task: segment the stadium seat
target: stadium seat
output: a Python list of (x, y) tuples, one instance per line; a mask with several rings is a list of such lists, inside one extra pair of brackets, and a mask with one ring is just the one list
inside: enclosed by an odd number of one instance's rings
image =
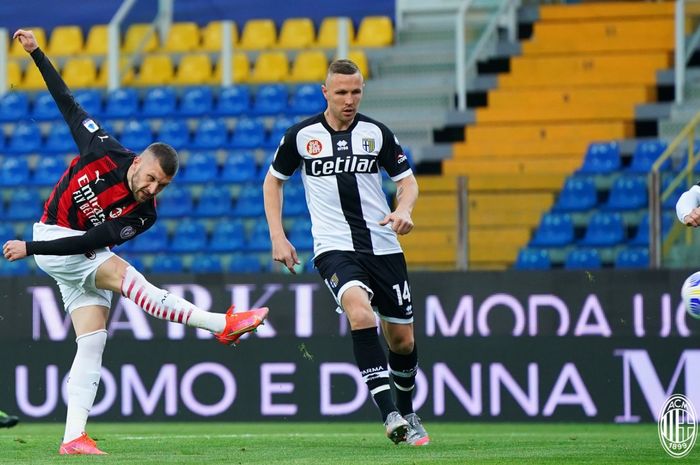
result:
[(585, 174), (606, 174), (614, 172), (620, 169), (621, 165), (619, 144), (616, 142), (607, 142), (603, 143), (592, 143), (589, 145), (582, 165), (578, 172)]
[(163, 49), (165, 52), (186, 53), (198, 49), (200, 41), (200, 33), (199, 26), (194, 22), (177, 22), (172, 24), (168, 32)]
[(131, 119), (125, 122), (122, 132), (119, 138), (120, 143), (125, 147), (137, 152), (141, 151), (154, 142), (154, 137), (148, 120)]
[[(13, 240), (18, 238), (14, 228), (11, 224), (7, 223), (0, 223), (0, 241), (3, 245), (7, 240)], [(4, 259), (0, 261), (5, 261)]]
[(393, 42), (393, 25), (391, 19), (387, 16), (367, 16), (362, 19), (359, 26), (355, 42), (355, 46), (366, 47), (384, 47), (391, 46)]
[[(313, 237), (311, 234), (311, 222), (307, 219), (297, 219), (292, 224), (288, 232), (288, 239), (293, 244), (297, 251), (305, 252), (312, 251), (314, 243)], [(286, 198), (286, 191), (285, 193), (285, 200)]]
[(31, 269), (27, 260), (19, 260), (11, 262), (6, 260), (0, 260), (0, 276), (8, 277), (13, 276), (26, 276), (31, 273)]
[[(135, 52), (141, 43), (143, 41), (151, 26), (150, 24), (142, 23), (134, 23), (128, 27), (124, 41), (123, 51), (128, 54)], [(140, 51), (147, 53), (155, 51), (158, 47), (158, 34), (154, 29), (146, 41), (143, 49)]]
[(92, 87), (94, 86), (97, 78), (97, 70), (94, 62), (92, 59), (85, 57), (75, 57), (67, 60), (62, 70), (62, 76), (68, 87), (72, 89), (76, 89)]
[(15, 154), (30, 153), (38, 151), (41, 146), (41, 132), (38, 124), (35, 122), (22, 121), (16, 124), (9, 140), (8, 146), (5, 150), (6, 152)]
[(143, 98), (141, 114), (144, 118), (149, 118), (171, 116), (175, 113), (177, 100), (175, 92), (172, 87), (165, 86), (149, 88)]
[(102, 114), (102, 92), (95, 89), (83, 89), (74, 91), (74, 97), (77, 103), (91, 116), (96, 117)]
[(66, 166), (62, 159), (58, 157), (47, 157), (40, 157), (35, 168), (32, 178), (32, 184), (39, 186), (52, 186), (56, 184), (66, 170)]
[(251, 107), (251, 98), (249, 88), (245, 86), (236, 85), (222, 88), (220, 92), (215, 106), (214, 113), (221, 116), (238, 116), (250, 111)]
[(237, 151), (235, 152), (230, 152), (225, 159), (222, 169), (220, 180), (224, 182), (233, 183), (242, 183), (254, 181), (256, 179), (257, 169), (254, 153), (249, 151)]
[(83, 49), (83, 34), (81, 28), (78, 26), (57, 26), (52, 31), (50, 35), (47, 51), (48, 56), (57, 56), (74, 55), (82, 53)]
[(181, 256), (172, 254), (159, 254), (154, 257), (150, 270), (151, 273), (173, 274), (178, 273), (182, 273), (184, 269), (183, 261)]
[(57, 121), (52, 124), (45, 143), (42, 149), (43, 152), (62, 154), (70, 153), (77, 154), (78, 150), (69, 128), (63, 121)]
[(47, 91), (42, 91), (35, 96), (33, 105), (32, 118), (39, 121), (57, 120), (62, 118), (61, 114), (51, 94)]
[(548, 270), (551, 268), (551, 264), (549, 254), (546, 249), (541, 249), (521, 248), (518, 253), (514, 267), (516, 270)]
[(363, 50), (350, 50), (348, 53), (348, 59), (354, 62), (358, 67), (365, 80), (370, 77), (370, 71), (369, 62), (367, 56)]
[(105, 24), (95, 24), (89, 29), (84, 49), (86, 54), (97, 55), (106, 55), (108, 51), (109, 40), (108, 39), (108, 26)]
[[(222, 47), (222, 25), (221, 21), (210, 21), (201, 31), (202, 42), (201, 49), (208, 52), (220, 51)], [(232, 21), (231, 36), (232, 34), (232, 45), (235, 47), (238, 41), (238, 29), (236, 23)]]
[(254, 149), (264, 144), (265, 138), (265, 130), (263, 122), (261, 120), (242, 117), (238, 119), (231, 140), (230, 148), (237, 149)]
[[(238, 52), (240, 53), (234, 53), (233, 59), (231, 63), (232, 69), (232, 82), (235, 84), (239, 84), (248, 82), (250, 75), (250, 62), (246, 54)], [(222, 85), (222, 60), (218, 60), (215, 66), (214, 73), (210, 82), (215, 85)]]
[(207, 84), (211, 82), (212, 72), (212, 63), (210, 57), (206, 54), (202, 53), (183, 55), (178, 65), (177, 70), (172, 83), (176, 85), (194, 85)]
[[(19, 88), (25, 90), (40, 90), (42, 91), (46, 89), (46, 85), (41, 74), (38, 67), (33, 64), (33, 62), (29, 62), (26, 67), (22, 82)], [(56, 69), (60, 72), (60, 68), (53, 59), (50, 59)]]
[(287, 18), (282, 24), (277, 44), (278, 47), (288, 49), (301, 49), (311, 47), (315, 38), (313, 23), (310, 18)]
[(320, 83), (324, 81), (328, 70), (328, 61), (324, 52), (317, 50), (303, 51), (298, 54), (294, 60), (288, 80), (291, 82), (315, 82)]
[(553, 211), (562, 212), (579, 212), (589, 210), (597, 205), (597, 191), (594, 183), (591, 178), (579, 176), (572, 176), (567, 179), (561, 192), (560, 192), (555, 204), (552, 208)]
[(216, 155), (212, 152), (192, 152), (189, 156), (182, 175), (179, 179), (181, 182), (194, 183), (203, 183), (213, 181), (217, 178), (218, 170)]
[(282, 138), (286, 132), (288, 128), (295, 123), (289, 118), (285, 117), (277, 117), (274, 121), (269, 134), (266, 139), (263, 145), (265, 148), (274, 149), (278, 147)]
[(622, 175), (615, 180), (610, 191), (610, 195), (607, 202), (602, 205), (602, 209), (608, 211), (626, 211), (635, 210), (646, 207), (648, 202), (648, 193), (645, 178), (634, 175)]
[(253, 114), (262, 115), (266, 116), (284, 114), (286, 111), (288, 103), (288, 98), (287, 87), (282, 84), (268, 84), (259, 87), (255, 95), (255, 99), (253, 107)]
[(316, 84), (302, 84), (295, 88), (291, 96), (289, 104), (289, 112), (298, 115), (311, 115), (322, 112), (326, 107), (327, 103), (321, 89), (320, 85)]
[(6, 157), (0, 164), (0, 186), (23, 186), (28, 184), (30, 176), (29, 164), (27, 158), (22, 156), (16, 156), (12, 157)]
[(625, 240), (625, 226), (621, 217), (618, 213), (602, 212), (597, 212), (590, 219), (583, 239), (579, 243), (585, 246), (601, 247), (618, 245)]
[(257, 182), (251, 184), (247, 184), (242, 187), (233, 210), (234, 215), (242, 217), (262, 217), (264, 214), (262, 190)]
[(202, 222), (196, 221), (187, 218), (177, 224), (177, 233), (174, 234), (172, 242), (170, 243), (169, 250), (173, 252), (197, 252), (202, 250), (206, 247), (207, 239), (206, 227)]
[(649, 267), (649, 254), (647, 248), (625, 248), (618, 253), (615, 259), (615, 268), (626, 269), (641, 269)]
[(138, 95), (135, 89), (131, 88), (121, 88), (110, 92), (107, 96), (104, 117), (107, 118), (117, 118), (132, 117), (138, 113), (139, 105)]
[(269, 19), (251, 19), (246, 22), (243, 28), (239, 48), (246, 50), (262, 50), (270, 48), (274, 46), (276, 42), (276, 30), (274, 22)]
[(42, 211), (42, 204), (41, 199), (37, 190), (33, 189), (19, 188), (11, 191), (7, 210), (5, 213), (5, 219), (12, 220), (31, 220), (35, 221), (40, 218)]
[(192, 195), (189, 189), (176, 184), (171, 186), (170, 186), (158, 195), (157, 210), (159, 216), (166, 217), (179, 217), (186, 216), (193, 210), (193, 204)]
[(190, 135), (188, 126), (186, 120), (180, 119), (167, 119), (161, 124), (158, 135), (158, 139), (167, 143), (174, 147), (177, 151), (189, 146), (190, 141)]
[[(23, 29), (32, 31), (36, 39), (38, 46), (43, 50), (47, 49), (46, 33), (44, 29), (40, 27), (24, 27)], [(26, 58), (27, 53), (22, 46), (19, 40), (11, 40), (10, 51), (9, 56), (12, 57)]]
[[(336, 49), (338, 46), (338, 28), (339, 18), (335, 17), (326, 17), (321, 22), (318, 33), (316, 45), (321, 48), (329, 48)], [(348, 21), (348, 35), (350, 44), (354, 43), (354, 27), (352, 21)]]
[(212, 236), (207, 248), (209, 251), (218, 253), (239, 251), (244, 249), (246, 238), (245, 226), (241, 220), (223, 219), (214, 224)]
[[(642, 141), (637, 144), (632, 155), (632, 161), (627, 171), (634, 173), (646, 174), (650, 171), (653, 164), (666, 149), (667, 145), (666, 141), (654, 140), (652, 141)], [(672, 169), (672, 161), (670, 156), (662, 163), (661, 170), (666, 171)]]
[(22, 78), (22, 73), (20, 65), (17, 61), (7, 61), (7, 85), (9, 89), (16, 89), (21, 86)]
[(247, 242), (247, 248), (249, 251), (264, 252), (271, 252), (271, 244), (267, 222), (264, 217), (256, 220), (253, 225), (250, 231)]
[[(120, 59), (120, 84), (124, 86), (129, 86), (134, 84), (135, 76), (133, 68), (129, 66), (129, 62), (128, 57), (122, 56)], [(104, 60), (99, 68), (97, 79), (95, 83), (95, 87), (105, 88), (108, 86), (109, 66), (108, 60)]]
[(127, 249), (131, 252), (139, 252), (154, 253), (166, 251), (168, 244), (168, 234), (166, 225), (161, 222), (156, 222), (146, 231), (138, 235), (133, 239), (129, 241), (130, 245)]
[(573, 249), (567, 256), (565, 260), (564, 268), (568, 270), (578, 270), (599, 269), (602, 265), (600, 255), (596, 249)]
[[(674, 190), (662, 203), (662, 209), (675, 209), (676, 204), (681, 195), (686, 191), (686, 187), (684, 182), (680, 182)], [(661, 192), (663, 193), (669, 186), (673, 178), (669, 177), (665, 177), (662, 182)]]
[(284, 212), (285, 217), (294, 216), (305, 216), (309, 214), (307, 205), (305, 192), (302, 182), (296, 178), (299, 175), (295, 175), (284, 186)]
[(180, 116), (199, 116), (212, 114), (213, 109), (213, 96), (211, 87), (207, 86), (196, 86), (185, 89), (183, 92), (180, 99), (180, 104), (178, 112)]
[(216, 255), (204, 254), (201, 253), (194, 256), (190, 265), (189, 272), (196, 274), (219, 273), (223, 272), (223, 266), (220, 257)]
[(190, 144), (190, 148), (195, 149), (220, 149), (228, 146), (229, 135), (226, 125), (223, 120), (217, 119), (205, 118), (201, 118), (195, 131), (193, 140)]
[(249, 82), (254, 83), (271, 83), (282, 82), (286, 80), (289, 74), (289, 63), (285, 52), (263, 52), (258, 55), (252, 72), (249, 78)]
[(29, 113), (29, 100), (27, 95), (25, 92), (17, 91), (9, 92), (2, 96), (0, 96), (0, 121), (18, 121), (28, 117)]
[[(633, 237), (628, 241), (628, 245), (632, 246), (645, 247), (649, 246), (649, 217), (648, 213), (645, 213), (637, 227)], [(671, 229), (674, 223), (677, 219), (674, 212), (664, 212), (661, 216), (661, 225), (662, 237), (665, 237)]]
[(570, 215), (563, 213), (545, 213), (542, 217), (541, 221), (529, 245), (539, 247), (555, 247), (567, 245), (572, 243), (574, 239), (574, 231), (573, 222)]
[(232, 257), (227, 267), (227, 271), (231, 273), (257, 273), (261, 271), (261, 265), (259, 257), (255, 254), (247, 254), (237, 254)]
[(136, 85), (148, 86), (157, 85), (166, 85), (172, 82), (174, 73), (173, 64), (169, 55), (159, 54), (157, 55), (146, 55), (141, 63), (139, 72), (134, 81)]

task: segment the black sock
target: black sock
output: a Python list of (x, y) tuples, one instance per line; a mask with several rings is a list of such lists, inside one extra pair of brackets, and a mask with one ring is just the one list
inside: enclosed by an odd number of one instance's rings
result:
[(417, 364), (417, 349), (414, 343), (413, 351), (409, 354), (402, 355), (389, 351), (389, 363), (393, 380), (396, 390), (396, 405), (402, 416), (413, 413), (413, 407), (412, 400), (415, 383), (415, 379), (418, 367)]
[(372, 396), (382, 415), (382, 421), (385, 421), (389, 413), (396, 410), (391, 395), (391, 388), (389, 380), (389, 373), (387, 367), (386, 356), (380, 344), (376, 327), (351, 331), (354, 353), (357, 365), (365, 382), (369, 389)]

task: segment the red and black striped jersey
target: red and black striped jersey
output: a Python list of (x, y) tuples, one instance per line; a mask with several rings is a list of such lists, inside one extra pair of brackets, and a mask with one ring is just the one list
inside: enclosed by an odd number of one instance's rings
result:
[[(115, 245), (130, 239), (151, 227), (156, 219), (155, 198), (139, 204), (128, 185), (127, 173), (137, 154), (125, 148), (114, 138), (103, 130), (100, 126), (76, 101), (68, 88), (49, 60), (40, 49), (35, 49), (31, 54), (63, 116), (79, 149), (80, 154), (74, 158), (52, 191), (45, 204), (41, 222), (87, 232), (84, 245), (77, 253), (83, 252), (82, 248), (90, 246), (89, 250), (100, 247)], [(35, 253), (47, 254), (45, 246), (53, 240), (44, 243), (36, 242), (27, 245)], [(56, 251), (54, 247), (50, 247), (51, 254), (61, 255), (75, 252), (73, 247)]]

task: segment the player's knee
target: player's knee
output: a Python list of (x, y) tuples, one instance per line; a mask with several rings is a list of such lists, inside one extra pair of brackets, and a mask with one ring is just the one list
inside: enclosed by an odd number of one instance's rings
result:
[(407, 336), (391, 339), (390, 348), (393, 352), (398, 354), (405, 355), (409, 354), (413, 351), (414, 345), (414, 341), (413, 337)]

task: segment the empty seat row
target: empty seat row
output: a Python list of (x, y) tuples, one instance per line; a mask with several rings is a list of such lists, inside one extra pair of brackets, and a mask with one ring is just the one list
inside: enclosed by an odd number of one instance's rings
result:
[[(564, 264), (564, 268), (568, 270), (593, 270), (602, 268), (603, 264), (599, 252), (593, 248), (583, 248), (570, 251), (567, 255)], [(524, 248), (519, 251), (514, 268), (522, 270), (548, 270), (553, 267), (548, 251), (545, 249)], [(649, 254), (647, 248), (639, 247), (629, 247), (621, 250), (615, 255), (614, 267), (620, 269), (643, 269), (648, 267), (649, 263)]]
[[(655, 161), (664, 153), (668, 146), (667, 142), (660, 140), (644, 140), (637, 143), (634, 149), (629, 166), (623, 167), (619, 143), (614, 141), (610, 142), (601, 142), (591, 143), (588, 147), (581, 168), (576, 172), (580, 174), (589, 175), (608, 174), (623, 171), (629, 173), (645, 174), (650, 171)], [(672, 169), (673, 160), (669, 157), (662, 163), (661, 171), (668, 171)]]

